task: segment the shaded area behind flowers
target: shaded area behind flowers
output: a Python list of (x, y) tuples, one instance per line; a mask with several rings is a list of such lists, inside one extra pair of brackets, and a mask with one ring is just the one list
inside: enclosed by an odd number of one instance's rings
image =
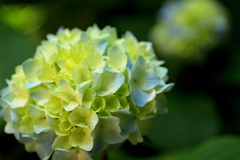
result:
[[(166, 94), (168, 102), (169, 113), (165, 115), (160, 115), (153, 120), (153, 129), (151, 135), (146, 138), (144, 143), (133, 147), (128, 143), (125, 143), (122, 148), (110, 154), (110, 158), (122, 157), (132, 159), (142, 157), (150, 157), (167, 153), (179, 150), (184, 150), (195, 147), (206, 142), (210, 139), (227, 134), (231, 134), (240, 135), (239, 123), (240, 111), (239, 107), (240, 103), (238, 99), (240, 91), (240, 80), (238, 72), (240, 61), (238, 45), (239, 36), (239, 22), (235, 20), (239, 14), (237, 7), (238, 2), (222, 1), (230, 11), (234, 25), (232, 27), (231, 34), (226, 42), (210, 51), (206, 60), (201, 64), (185, 64), (185, 67), (177, 73), (178, 76), (170, 75), (175, 69), (174, 63), (167, 60), (165, 66), (169, 67), (170, 81), (177, 83), (171, 92)], [(49, 3), (42, 1), (36, 1), (36, 4), (43, 5), (49, 5), (50, 9), (56, 7), (56, 12), (52, 13), (48, 8), (49, 15), (42, 27), (36, 32), (24, 36), (17, 33), (5, 24), (1, 24), (1, 27), (6, 29), (0, 35), (1, 42), (5, 42), (4, 49), (0, 49), (1, 57), (1, 88), (6, 86), (4, 79), (9, 78), (14, 71), (14, 67), (22, 62), (26, 59), (32, 56), (35, 46), (39, 44), (41, 39), (45, 39), (46, 33), (55, 33), (59, 26), (70, 27), (78, 27), (84, 29), (93, 23), (97, 23), (101, 27), (108, 25), (116, 26), (120, 35), (129, 30), (133, 32), (139, 40), (147, 40), (148, 31), (154, 23), (157, 10), (160, 5), (155, 1), (150, 1), (148, 5), (144, 1), (136, 2), (117, 1), (113, 2), (105, 1), (105, 3), (95, 2), (78, 2), (74, 1), (59, 3), (57, 6), (56, 3)], [(1, 152), (3, 159), (10, 157), (13, 159), (23, 159), (37, 159), (35, 153), (30, 154), (25, 152), (22, 145), (18, 143), (12, 135), (5, 135), (1, 132), (1, 141), (12, 145), (7, 146), (1, 143)], [(83, 3), (87, 9), (79, 11), (75, 5), (79, 6)], [(62, 9), (70, 11), (64, 15)], [(60, 16), (66, 17), (58, 22)], [(207, 152), (211, 152), (210, 148)], [(194, 153), (190, 149), (189, 152)], [(1, 48), (3, 43), (0, 43)], [(13, 155), (10, 153), (17, 153)]]

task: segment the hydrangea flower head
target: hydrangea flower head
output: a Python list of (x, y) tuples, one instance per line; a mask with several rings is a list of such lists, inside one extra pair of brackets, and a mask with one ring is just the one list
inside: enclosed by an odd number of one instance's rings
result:
[(156, 59), (150, 42), (138, 42), (136, 38), (128, 31), (122, 38), (117, 38), (116, 29), (108, 26), (101, 30), (96, 25), (88, 28), (86, 32), (76, 28), (71, 30), (67, 29), (60, 29), (56, 35), (51, 34), (47, 35), (47, 39), (38, 47), (33, 58), (26, 60), (23, 64), (16, 67), (16, 71), (7, 82), (8, 86), (1, 91), (1, 96), (0, 103), (2, 107), (1, 114), (6, 122), (5, 131), (7, 133), (14, 134), (17, 140), (25, 145), (26, 151), (36, 151), (41, 159), (48, 159), (52, 156), (53, 160), (62, 159), (81, 160), (91, 159), (90, 156), (101, 152), (112, 145), (120, 144), (126, 140), (136, 144), (143, 141), (141, 128), (148, 128), (145, 122), (158, 113), (166, 112), (165, 99), (163, 93), (172, 88), (173, 84), (166, 84), (167, 76), (167, 69), (161, 66), (163, 62)]
[(161, 54), (169, 57), (171, 56), (184, 59), (191, 57), (201, 57), (200, 53), (201, 54), (207, 51), (219, 43), (226, 35), (228, 28), (228, 17), (227, 12), (224, 7), (215, 0), (171, 0), (166, 3), (158, 12), (158, 21), (153, 28), (151, 34), (151, 38), (155, 45), (156, 43), (156, 48)]

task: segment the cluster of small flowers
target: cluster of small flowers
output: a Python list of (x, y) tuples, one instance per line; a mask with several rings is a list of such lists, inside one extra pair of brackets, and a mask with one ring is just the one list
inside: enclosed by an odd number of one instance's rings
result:
[(228, 28), (228, 17), (226, 9), (219, 3), (214, 0), (176, 0), (174, 1), (169, 1), (159, 10), (158, 17), (158, 22), (153, 28), (151, 34), (151, 38), (155, 45), (156, 43), (156, 48), (161, 54), (169, 57), (173, 56), (184, 59), (195, 56), (197, 57), (201, 54), (207, 51), (213, 47), (221, 41), (226, 35)]
[(1, 92), (0, 104), (2, 107), (1, 114), (6, 122), (5, 131), (7, 133), (14, 134), (17, 140), (25, 145), (26, 151), (36, 151), (41, 159), (49, 159), (52, 154), (52, 159), (56, 160), (65, 157), (72, 160), (76, 159), (91, 159), (90, 156), (99, 153), (108, 148), (113, 148), (128, 139), (133, 145), (143, 141), (142, 135), (145, 133), (149, 126), (149, 119), (158, 113), (166, 112), (165, 99), (163, 93), (172, 88), (173, 84), (166, 84), (167, 76), (167, 69), (160, 66), (164, 62), (156, 59), (150, 42), (138, 42), (136, 38), (128, 31), (122, 38), (117, 38), (116, 29), (108, 26), (101, 30), (96, 25), (88, 28), (85, 32), (75, 28), (71, 30), (60, 28), (56, 35), (51, 34), (47, 35), (47, 39), (37, 48), (34, 58), (27, 59), (22, 65), (16, 66), (16, 73), (12, 75), (11, 80), (7, 80), (8, 87), (4, 88)]

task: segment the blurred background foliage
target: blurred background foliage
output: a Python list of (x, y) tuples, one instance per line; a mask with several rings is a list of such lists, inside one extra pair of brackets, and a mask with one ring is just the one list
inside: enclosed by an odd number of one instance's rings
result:
[[(0, 88), (6, 87), (5, 79), (10, 78), (13, 73), (16, 66), (25, 60), (33, 56), (37, 45), (40, 45), (41, 41), (45, 39), (48, 33), (56, 33), (59, 27), (72, 28), (77, 27), (84, 30), (89, 26), (96, 24), (101, 28), (107, 25), (116, 27), (120, 36), (128, 30), (132, 32), (140, 41), (152, 41), (158, 57), (165, 60), (165, 65), (169, 70), (169, 82), (174, 82), (175, 86), (170, 92), (166, 94), (168, 103), (169, 113), (164, 115), (159, 115), (152, 119), (153, 124), (151, 133), (144, 137), (145, 141), (139, 145), (133, 146), (128, 142), (124, 143), (121, 148), (109, 153), (109, 160), (132, 160), (136, 159), (151, 160), (239, 160), (240, 158), (240, 82), (240, 50), (239, 46), (240, 40), (240, 22), (239, 20), (240, 10), (239, 11), (240, 1), (230, 0), (225, 0), (213, 1), (218, 5), (222, 7), (221, 11), (215, 15), (206, 14), (208, 11), (200, 7), (195, 9), (195, 11), (203, 14), (203, 23), (205, 18), (215, 20), (214, 16), (224, 15), (227, 20), (227, 27), (216, 36), (209, 33), (209, 36), (215, 40), (214, 45), (207, 45), (203, 48), (194, 48), (193, 43), (184, 43), (186, 49), (176, 56), (173, 50), (166, 56), (169, 52), (161, 50), (161, 46), (165, 48), (169, 47), (176, 48), (170, 46), (180, 31), (187, 28), (186, 26), (175, 29), (171, 38), (163, 36), (169, 28), (176, 26), (175, 23), (171, 24), (163, 31), (156, 31), (164, 34), (159, 36), (152, 30), (165, 19), (159, 19), (159, 10), (163, 10), (168, 3), (167, 0), (74, 0), (54, 0), (50, 1), (44, 0), (0, 0)], [(27, 153), (23, 145), (18, 143), (15, 139), (13, 135), (8, 135), (4, 133), (4, 122), (1, 118), (0, 123), (0, 160), (22, 159), (26, 160), (39, 159), (35, 153)], [(180, 0), (170, 1), (175, 4), (175, 9), (185, 4), (176, 4)], [(200, 35), (199, 41), (206, 42), (206, 37)], [(170, 15), (172, 11), (165, 9), (165, 14)], [(102, 155), (97, 155), (93, 159), (100, 160)], [(197, 57), (194, 51), (190, 55), (188, 49), (197, 51)], [(158, 39), (163, 39), (164, 43), (158, 43)], [(203, 28), (206, 27), (193, 17)], [(175, 22), (173, 17), (167, 20)], [(188, 17), (189, 14), (182, 14)], [(190, 0), (181, 0), (185, 2)], [(155, 35), (154, 39), (151, 35)]]

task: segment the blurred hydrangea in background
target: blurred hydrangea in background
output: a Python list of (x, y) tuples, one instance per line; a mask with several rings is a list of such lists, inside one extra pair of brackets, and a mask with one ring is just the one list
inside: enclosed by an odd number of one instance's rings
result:
[(108, 26), (101, 30), (95, 25), (85, 31), (75, 28), (71, 30), (60, 28), (56, 35), (48, 34), (47, 37), (37, 49), (34, 57), (27, 60), (21, 65), (17, 66), (10, 80), (7, 80), (8, 87), (4, 88), (1, 92), (1, 96), (0, 103), (2, 107), (1, 114), (7, 123), (5, 127), (5, 133), (14, 134), (17, 140), (25, 145), (25, 149), (30, 152), (35, 151), (41, 159), (49, 159), (53, 153), (52, 159), (56, 160), (64, 158), (69, 160), (92, 159), (88, 157), (102, 152), (106, 149), (112, 149), (117, 147), (126, 140), (130, 141), (133, 145), (143, 141), (142, 135), (150, 131), (149, 120), (158, 113), (166, 113), (167, 111), (164, 93), (172, 88), (173, 84), (165, 84), (168, 78), (167, 73), (167, 68), (160, 66), (165, 62), (157, 60), (150, 42), (140, 42), (134, 37), (132, 33), (128, 32), (121, 38), (117, 38), (116, 29)]
[(44, 23), (46, 20), (46, 13), (42, 8), (41, 6), (32, 4), (26, 5), (28, 4), (20, 4), (16, 5), (10, 4), (6, 4), (8, 5), (2, 5), (0, 9), (0, 20), (5, 24), (11, 27), (16, 31), (21, 34), (28, 34), (36, 32), (39, 28), (41, 28)]
[(229, 27), (228, 20), (228, 14), (224, 7), (217, 1), (213, 0), (170, 0), (172, 1), (167, 1), (159, 11), (158, 14), (158, 21), (152, 29), (150, 37), (159, 54), (159, 55), (170, 58), (175, 57), (182, 59), (187, 59), (195, 57), (197, 59), (200, 57), (204, 57), (204, 53), (205, 53), (218, 44), (226, 35)]

